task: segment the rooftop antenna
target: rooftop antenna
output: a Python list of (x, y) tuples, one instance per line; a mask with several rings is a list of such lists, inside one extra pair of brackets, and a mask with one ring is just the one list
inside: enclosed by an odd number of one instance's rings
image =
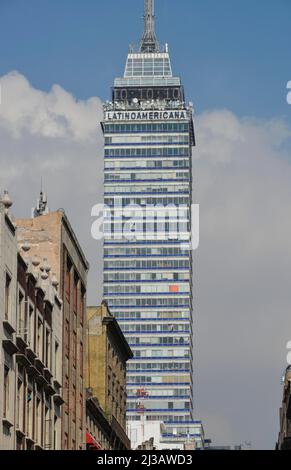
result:
[(32, 217), (34, 218), (39, 217), (43, 215), (47, 215), (49, 212), (49, 210), (47, 202), (47, 197), (45, 193), (43, 191), (42, 182), (42, 178), (41, 176), (41, 180), (40, 195), (38, 199), (37, 198), (37, 203), (36, 207), (32, 210)]
[(156, 37), (155, 30), (155, 25), (154, 4), (154, 0), (144, 0), (144, 31), (141, 42), (140, 52), (145, 53), (152, 53), (159, 52), (159, 45)]

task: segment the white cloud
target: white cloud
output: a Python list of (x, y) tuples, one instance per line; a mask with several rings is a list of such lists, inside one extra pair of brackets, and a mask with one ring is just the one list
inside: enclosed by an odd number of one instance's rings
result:
[[(194, 151), (193, 166), (195, 202), (201, 203), (201, 232), (199, 249), (195, 254), (195, 375), (197, 417), (206, 418), (206, 433), (218, 443), (227, 443), (233, 436), (233, 444), (251, 439), (257, 447), (273, 446), (278, 428), (278, 411), (281, 396), (280, 377), (286, 362), (286, 342), (291, 339), (291, 183), (291, 170), (287, 150), (289, 145), (290, 129), (283, 120), (261, 121), (251, 118), (240, 119), (227, 109), (203, 113), (195, 119), (197, 146)], [(98, 98), (79, 102), (57, 84), (47, 93), (34, 89), (22, 75), (14, 72), (1, 78), (2, 102), (0, 109), (0, 189), (8, 188), (15, 202), (13, 210), (16, 216), (30, 216), (30, 210), (36, 198), (42, 175), (52, 209), (65, 208), (91, 264), (89, 302), (96, 302), (98, 291), (100, 300), (102, 272), (101, 246), (90, 238), (91, 207), (102, 200), (103, 170), (102, 137), (99, 124), (102, 114), (101, 102)]]
[(97, 286), (97, 272), (100, 278), (102, 263), (100, 246), (90, 238), (91, 207), (101, 200), (103, 178), (102, 135), (100, 125), (102, 114), (102, 107), (99, 98), (92, 98), (86, 101), (78, 101), (70, 94), (56, 84), (48, 93), (34, 89), (23, 75), (13, 72), (1, 78), (2, 102), (0, 106), (0, 159), (1, 163), (0, 182), (0, 190), (7, 188), (15, 202), (13, 211), (18, 216), (29, 217), (40, 188), (40, 181), (42, 176), (44, 188), (48, 193), (49, 204), (52, 209), (65, 208), (76, 232), (91, 262), (90, 291), (90, 302), (96, 302), (97, 296), (100, 301), (100, 281)]
[(16, 72), (14, 72), (2, 77), (1, 81), (2, 99), (0, 117), (0, 126), (8, 130), (14, 137), (20, 138), (23, 132), (27, 132), (35, 136), (54, 139), (59, 138), (73, 140), (77, 142), (92, 140), (95, 138), (97, 126), (97, 119), (101, 117), (100, 112), (100, 100), (97, 98), (92, 98), (85, 102), (81, 101), (77, 101), (74, 97), (58, 85), (54, 85), (49, 93), (42, 92), (31, 87), (29, 83), (25, 77)]
[[(239, 119), (228, 111), (207, 112), (197, 118), (196, 127), (198, 146), (194, 152), (194, 184), (198, 201), (201, 205), (201, 223), (200, 246), (195, 258), (198, 303), (196, 316), (198, 384), (198, 410), (207, 416), (209, 433), (217, 427), (217, 413), (230, 423), (234, 431), (233, 444), (250, 440), (259, 447), (274, 446), (278, 429), (278, 411), (281, 396), (280, 377), (286, 364), (286, 340), (291, 337), (291, 217), (291, 167), (286, 157), (286, 149), (289, 145), (290, 129), (281, 119), (265, 122), (249, 119)], [(226, 443), (223, 428), (214, 434), (215, 441)]]

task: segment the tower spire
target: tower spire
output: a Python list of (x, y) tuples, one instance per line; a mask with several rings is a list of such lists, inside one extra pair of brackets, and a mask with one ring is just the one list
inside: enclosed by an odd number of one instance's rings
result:
[(155, 27), (154, 4), (154, 0), (144, 0), (144, 31), (141, 43), (140, 52), (147, 52), (151, 53), (159, 51), (159, 47), (155, 32)]

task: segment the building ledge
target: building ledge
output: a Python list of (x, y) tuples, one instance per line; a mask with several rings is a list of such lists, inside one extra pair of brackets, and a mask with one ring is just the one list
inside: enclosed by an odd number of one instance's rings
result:
[(17, 436), (23, 438), (25, 437), (25, 434), (21, 429), (17, 428), (16, 431), (15, 430)]
[(61, 389), (62, 387), (62, 385), (58, 379), (54, 379), (53, 382), (55, 388), (57, 389)]
[(53, 377), (53, 375), (49, 368), (46, 367), (45, 366), (43, 371), (46, 378), (49, 383), (50, 381)]
[(27, 343), (21, 334), (16, 334), (16, 343), (18, 347), (20, 350), (24, 350), (26, 349), (28, 345)]
[(3, 425), (7, 428), (9, 429), (13, 427), (15, 425), (7, 418), (3, 418), (2, 421)]
[(7, 319), (3, 321), (3, 326), (5, 330), (6, 330), (9, 335), (13, 335), (11, 334), (15, 333), (15, 330), (11, 323)]
[(38, 370), (34, 365), (30, 365), (28, 369), (28, 374), (33, 377), (37, 377), (35, 376), (39, 375), (39, 371)]
[(43, 447), (39, 444), (35, 444), (34, 449), (40, 451), (44, 451), (45, 450), (44, 447)]
[(37, 358), (37, 354), (34, 352), (30, 346), (28, 346), (26, 350), (28, 356), (31, 360), (32, 361), (36, 359)]
[(26, 442), (34, 446), (35, 445), (35, 441), (30, 437), (27, 436), (26, 438)]
[(45, 389), (48, 394), (52, 396), (56, 394), (56, 392), (54, 388), (50, 383), (46, 382), (44, 385)]
[(19, 354), (16, 354), (16, 362), (20, 364), (25, 367), (29, 366), (30, 365), (30, 361), (28, 359), (25, 354), (21, 353), (17, 353)]
[(61, 395), (59, 394), (55, 394), (53, 398), (54, 399), (54, 403), (58, 406), (60, 406), (64, 404), (64, 401)]
[(4, 340), (3, 339), (2, 345), (5, 350), (9, 355), (13, 355), (17, 353), (18, 352), (18, 348), (14, 343), (12, 340), (8, 339)]
[(40, 385), (43, 385), (47, 383), (47, 382), (44, 376), (40, 374), (35, 378), (36, 382)]
[(40, 358), (36, 357), (35, 361), (35, 365), (38, 370), (42, 372), (44, 371), (45, 366), (43, 362), (42, 362)]

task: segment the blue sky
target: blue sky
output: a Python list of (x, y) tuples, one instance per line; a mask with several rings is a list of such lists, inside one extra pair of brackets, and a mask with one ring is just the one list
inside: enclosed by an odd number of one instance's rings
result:
[[(187, 96), (194, 104), (196, 112), (195, 125), (198, 146), (194, 149), (195, 199), (201, 206), (201, 240), (195, 263), (195, 280), (197, 287), (195, 358), (195, 375), (196, 415), (205, 422), (207, 434), (217, 443), (240, 443), (251, 439), (255, 448), (273, 448), (279, 427), (278, 412), (282, 397), (281, 376), (286, 363), (286, 344), (291, 338), (291, 218), (291, 143), (291, 107), (286, 103), (287, 83), (291, 79), (290, 0), (156, 0), (157, 34), (161, 43), (169, 42), (174, 72), (182, 76)], [(3, 100), (0, 109), (0, 189), (8, 188), (14, 200), (13, 211), (16, 216), (29, 216), (43, 175), (51, 209), (64, 206), (91, 265), (88, 288), (90, 303), (96, 302), (96, 280), (101, 280), (102, 252), (90, 235), (91, 206), (102, 199), (103, 143), (98, 122), (103, 114), (99, 99), (82, 101), (93, 96), (108, 99), (115, 75), (122, 75), (129, 43), (138, 43), (142, 32), (143, 0), (0, 0), (0, 82)], [(19, 74), (2, 77), (15, 69)], [(81, 101), (75, 102), (67, 91)]]
[[(291, 77), (291, 59), (290, 34), (291, 2), (287, 0), (156, 0), (157, 30), (160, 41), (169, 43), (174, 71), (182, 76), (189, 99), (193, 101), (198, 112), (208, 109), (229, 108), (239, 116), (248, 115), (265, 118), (280, 116), (291, 117), (291, 110), (286, 103), (286, 83)], [(0, 76), (14, 69), (25, 75), (34, 87), (48, 91), (54, 83), (58, 83), (80, 99), (98, 95), (104, 99), (108, 97), (113, 78), (122, 73), (128, 44), (138, 42), (141, 33), (143, 0), (113, 0), (109, 1), (93, 0), (0, 0), (1, 29), (0, 34), (0, 45), (1, 51)]]

